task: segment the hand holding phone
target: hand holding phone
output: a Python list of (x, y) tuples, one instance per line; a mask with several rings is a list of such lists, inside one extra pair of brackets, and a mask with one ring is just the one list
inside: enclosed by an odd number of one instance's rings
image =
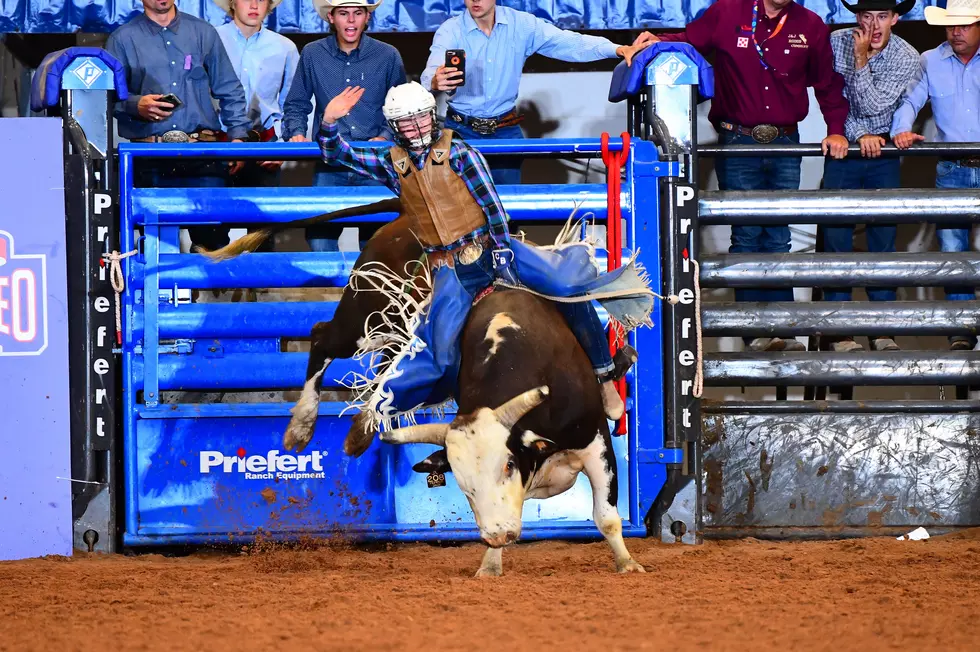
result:
[(182, 101), (173, 93), (168, 94), (163, 96), (157, 101), (168, 103), (172, 105), (174, 110), (182, 105)]
[(458, 72), (449, 73), (449, 81), (454, 82), (453, 86), (460, 86), (465, 85), (465, 73), (466, 55), (465, 50), (459, 49), (451, 49), (446, 51), (445, 56), (445, 67), (453, 69)]

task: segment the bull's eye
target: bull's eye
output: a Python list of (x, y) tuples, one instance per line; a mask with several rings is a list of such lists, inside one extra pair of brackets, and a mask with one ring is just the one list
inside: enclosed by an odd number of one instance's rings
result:
[(514, 473), (516, 469), (516, 461), (512, 456), (508, 461), (506, 465), (506, 471), (509, 475)]

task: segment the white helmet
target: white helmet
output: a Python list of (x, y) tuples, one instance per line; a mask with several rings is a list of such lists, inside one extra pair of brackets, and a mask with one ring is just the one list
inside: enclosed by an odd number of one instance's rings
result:
[[(432, 141), (434, 132), (436, 128), (436, 102), (434, 96), (420, 84), (414, 81), (392, 87), (387, 93), (383, 107), (383, 113), (395, 135), (396, 143), (416, 150), (428, 146)], [(417, 135), (410, 139), (402, 136), (397, 123), (411, 117), (416, 121)], [(431, 120), (430, 127), (423, 135), (421, 126), (417, 121), (428, 114)]]

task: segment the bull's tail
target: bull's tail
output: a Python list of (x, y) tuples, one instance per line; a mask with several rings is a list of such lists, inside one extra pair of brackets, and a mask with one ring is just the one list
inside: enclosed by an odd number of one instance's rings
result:
[(332, 221), (341, 218), (390, 212), (401, 213), (401, 204), (399, 198), (392, 198), (366, 205), (351, 207), (320, 215), (271, 226), (246, 235), (215, 251), (210, 251), (199, 246), (195, 246), (195, 251), (203, 254), (213, 261), (218, 262), (233, 258), (243, 253), (254, 251), (271, 236), (286, 229), (307, 227)]

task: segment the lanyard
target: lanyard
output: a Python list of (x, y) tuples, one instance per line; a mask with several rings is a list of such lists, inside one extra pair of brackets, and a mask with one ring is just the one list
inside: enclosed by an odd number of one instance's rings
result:
[[(760, 62), (764, 69), (769, 70), (770, 66), (766, 63), (761, 45), (756, 38), (756, 34), (758, 19), (758, 1), (753, 5), (752, 22), (751, 26), (753, 43), (760, 59)], [(789, 13), (784, 13), (773, 32), (762, 42), (763, 44), (775, 36), (780, 32), (784, 25)]]

